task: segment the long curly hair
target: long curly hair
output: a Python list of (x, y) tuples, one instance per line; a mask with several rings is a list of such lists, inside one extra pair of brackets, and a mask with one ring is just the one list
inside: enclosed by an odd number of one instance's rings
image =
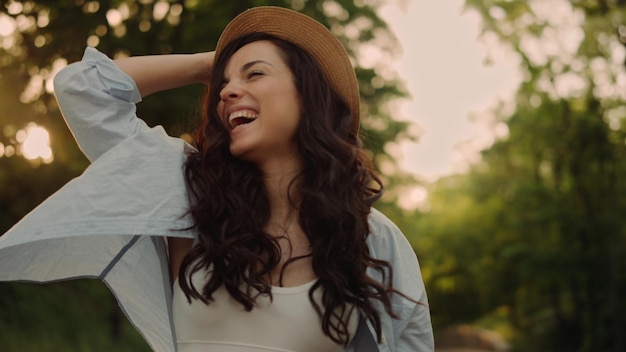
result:
[[(358, 308), (364, 318), (372, 322), (379, 342), (381, 338), (381, 313), (373, 306), (374, 299), (382, 302), (388, 314), (395, 317), (391, 307), (391, 295), (398, 293), (391, 283), (392, 269), (390, 263), (371, 257), (366, 241), (369, 233), (368, 216), (372, 205), (382, 194), (383, 184), (375, 174), (370, 160), (365, 154), (353, 125), (353, 119), (346, 104), (332, 89), (314, 60), (303, 50), (291, 43), (266, 34), (254, 33), (237, 39), (229, 44), (214, 64), (211, 82), (205, 101), (203, 121), (194, 136), (197, 151), (190, 154), (184, 169), (192, 205), (190, 209), (199, 240), (182, 262), (179, 274), (179, 283), (188, 300), (197, 299), (209, 305), (213, 298), (213, 293), (221, 286), (248, 311), (253, 309), (256, 297), (261, 294), (271, 295), (271, 286), (264, 278), (279, 264), (281, 253), (277, 239), (264, 231), (271, 215), (267, 194), (260, 171), (255, 165), (231, 155), (229, 132), (216, 110), (224, 80), (224, 70), (228, 60), (240, 48), (253, 41), (267, 40), (276, 45), (293, 74), (303, 113), (296, 134), (297, 148), (303, 167), (289, 187), (297, 187), (299, 204), (292, 204), (299, 212), (299, 224), (310, 241), (313, 270), (318, 279), (309, 292), (309, 298), (321, 318), (323, 332), (336, 343), (347, 345), (350, 337), (345, 319), (350, 306)], [(198, 289), (191, 281), (191, 276), (197, 271), (208, 271), (206, 284)], [(368, 267), (382, 273), (382, 282), (370, 278), (366, 273)], [(322, 289), (320, 304), (314, 299), (313, 292)]]

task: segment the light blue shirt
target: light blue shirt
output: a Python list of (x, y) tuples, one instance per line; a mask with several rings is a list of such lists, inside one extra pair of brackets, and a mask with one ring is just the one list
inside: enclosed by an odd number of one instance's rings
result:
[[(192, 225), (192, 219), (187, 215), (188, 201), (183, 171), (186, 153), (192, 148), (180, 139), (168, 136), (161, 126), (151, 128), (136, 116), (136, 103), (142, 100), (134, 81), (120, 70), (109, 58), (92, 48), (87, 48), (82, 61), (70, 65), (59, 72), (54, 81), (55, 91), (62, 112), (82, 151), (92, 163), (81, 176), (68, 183), (25, 217), (0, 238), (0, 280), (45, 282), (88, 277), (102, 279), (114, 294), (128, 318), (155, 351), (176, 351), (176, 340), (171, 311), (171, 290), (164, 236), (194, 238), (194, 233), (179, 230)], [(375, 333), (370, 323), (362, 322), (345, 352), (433, 352), (434, 344), (426, 294), (417, 259), (411, 246), (399, 229), (381, 213), (373, 208), (369, 218), (371, 233), (366, 240), (373, 258), (389, 261), (393, 268), (393, 286), (420, 304), (393, 294), (392, 306), (399, 319), (390, 318), (378, 300), (373, 302), (381, 314), (382, 338), (380, 345), (375, 342)], [(381, 280), (380, 273), (367, 271), (371, 277)]]

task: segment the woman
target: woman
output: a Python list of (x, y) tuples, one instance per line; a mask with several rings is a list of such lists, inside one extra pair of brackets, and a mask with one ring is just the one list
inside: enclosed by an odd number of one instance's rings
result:
[[(168, 235), (168, 253), (173, 292), (171, 319), (179, 351), (433, 351), (432, 333), (426, 299), (417, 261), (406, 239), (388, 219), (370, 207), (381, 196), (382, 184), (373, 172), (358, 140), (359, 105), (356, 79), (347, 54), (337, 39), (322, 24), (291, 10), (261, 6), (245, 12), (233, 20), (223, 32), (215, 53), (137, 57), (112, 62), (93, 49), (88, 49), (82, 62), (64, 69), (55, 80), (55, 91), (64, 115), (86, 155), (94, 162), (90, 169), (124, 170), (132, 185), (150, 189), (134, 198), (123, 214), (137, 214), (156, 201), (167, 214), (155, 217), (152, 210), (147, 217), (172, 221), (168, 232), (160, 232), (142, 222), (133, 229), (132, 234), (154, 231), (157, 236)], [(134, 103), (149, 93), (197, 82), (209, 83), (205, 115), (195, 137), (196, 151), (154, 131), (134, 117)], [(152, 181), (147, 185), (135, 173), (155, 175), (157, 166), (171, 160), (164, 156), (152, 163), (155, 151), (183, 151), (179, 168), (159, 169), (158, 178), (165, 179), (171, 198), (158, 194), (164, 185)], [(124, 301), (138, 288), (125, 292), (106, 280), (111, 264), (99, 276), (109, 283), (126, 311), (142, 303)], [(154, 321), (128, 314), (150, 343)], [(181, 185), (189, 191), (188, 212), (180, 212), (180, 201)], [(129, 150), (140, 155), (145, 167), (136, 167), (137, 157), (126, 154)], [(124, 245), (123, 256), (141, 240)], [(95, 227), (111, 225), (114, 216)]]

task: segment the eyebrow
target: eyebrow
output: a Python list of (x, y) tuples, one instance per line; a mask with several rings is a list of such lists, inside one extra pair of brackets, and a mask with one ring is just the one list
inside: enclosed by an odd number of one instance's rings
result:
[(253, 66), (260, 63), (263, 63), (273, 67), (273, 65), (268, 62), (261, 60), (254, 60), (256, 61), (252, 61), (245, 64), (241, 67), (240, 72), (242, 72), (246, 71)]

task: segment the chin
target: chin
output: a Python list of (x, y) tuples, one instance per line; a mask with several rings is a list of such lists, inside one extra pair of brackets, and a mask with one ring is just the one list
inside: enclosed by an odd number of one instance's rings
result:
[(230, 151), (231, 155), (236, 158), (239, 159), (246, 161), (252, 162), (250, 153), (246, 152), (246, 149), (233, 147), (231, 145)]

